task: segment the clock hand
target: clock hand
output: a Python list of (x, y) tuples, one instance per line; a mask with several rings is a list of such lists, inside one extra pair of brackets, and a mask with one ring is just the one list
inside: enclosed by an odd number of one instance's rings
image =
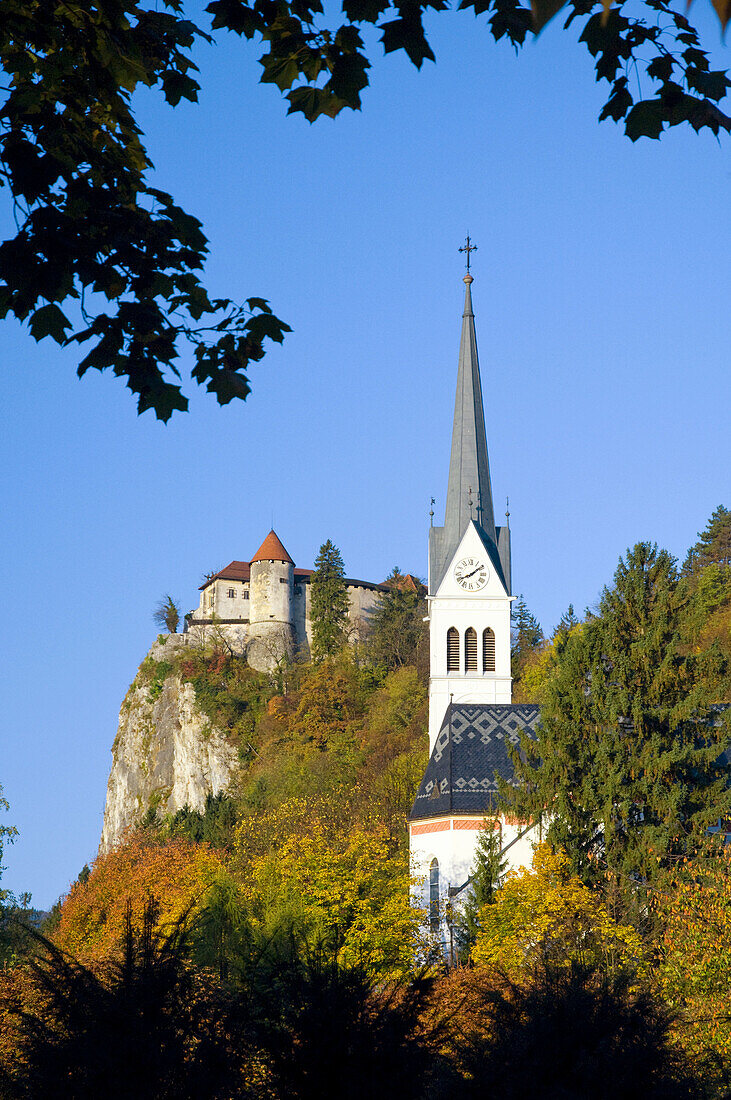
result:
[(469, 573), (465, 574), (462, 579), (467, 579), (482, 569), (482, 566), (478, 566), (478, 567), (474, 569)]

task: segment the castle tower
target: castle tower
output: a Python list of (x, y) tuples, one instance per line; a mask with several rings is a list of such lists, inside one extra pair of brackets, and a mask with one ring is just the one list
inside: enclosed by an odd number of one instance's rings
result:
[(284, 654), (292, 654), (294, 647), (294, 563), (275, 532), (271, 530), (250, 563), (250, 604), (249, 643), (247, 649), (247, 660), (251, 666), (260, 670), (270, 669)]
[(471, 295), (472, 275), (463, 277), (466, 289), (459, 354), (457, 384), (444, 526), (430, 528), (429, 558), (430, 682), (429, 713), (430, 752), (433, 748), (449, 703), (511, 703), (510, 632), (511, 581), (509, 528), (495, 526), (477, 344)]

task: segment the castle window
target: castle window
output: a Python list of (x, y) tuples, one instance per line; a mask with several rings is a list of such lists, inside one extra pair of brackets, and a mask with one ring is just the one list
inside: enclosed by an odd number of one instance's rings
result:
[(431, 861), (429, 875), (429, 912), (430, 930), (436, 932), (439, 928), (439, 867), (438, 860), (435, 858)]
[(465, 631), (465, 671), (470, 672), (477, 672), (477, 638), (476, 631), (470, 627)]
[(231, 598), (235, 598), (236, 594), (236, 590), (232, 588), (228, 588), (228, 597)]
[(243, 598), (245, 599), (249, 599), (249, 592), (248, 590), (243, 593)]
[(453, 627), (447, 631), (447, 671), (459, 671), (459, 635), (457, 629)]
[(285, 578), (281, 578), (280, 576), (279, 580), (281, 584), (287, 584), (287, 579)]
[(491, 628), (486, 628), (483, 632), (482, 638), (483, 656), (483, 672), (495, 672), (495, 634)]

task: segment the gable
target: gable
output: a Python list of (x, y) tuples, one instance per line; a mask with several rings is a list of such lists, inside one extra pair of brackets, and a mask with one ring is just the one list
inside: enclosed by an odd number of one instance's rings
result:
[[(462, 537), (456, 550), (448, 564), (435, 595), (440, 597), (459, 598), (508, 598), (508, 591), (503, 576), (502, 567), (496, 548), (472, 520)], [(473, 590), (465, 590), (455, 579), (455, 566), (461, 561), (470, 558), (487, 566), (488, 579), (484, 587)]]

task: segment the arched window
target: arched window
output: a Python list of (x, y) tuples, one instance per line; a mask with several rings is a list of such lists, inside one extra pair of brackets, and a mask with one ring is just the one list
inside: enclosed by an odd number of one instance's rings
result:
[(438, 932), (440, 920), (439, 889), (439, 867), (438, 860), (435, 858), (431, 861), (429, 873), (429, 915), (430, 929)]
[(459, 635), (457, 629), (453, 627), (447, 631), (447, 672), (459, 671)]
[(486, 628), (483, 632), (482, 638), (483, 658), (483, 672), (495, 672), (495, 636), (492, 628)]
[(477, 635), (475, 630), (470, 627), (465, 631), (465, 671), (470, 672), (477, 672)]

